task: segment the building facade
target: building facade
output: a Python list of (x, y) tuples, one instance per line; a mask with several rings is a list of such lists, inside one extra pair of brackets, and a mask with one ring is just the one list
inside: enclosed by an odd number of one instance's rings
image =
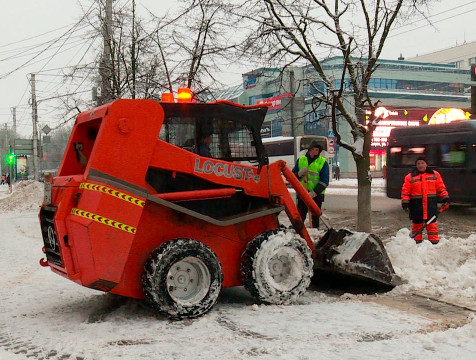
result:
[(461, 45), (457, 45), (453, 47), (432, 52), (427, 54), (419, 55), (406, 60), (417, 62), (428, 62), (442, 64), (449, 64), (459, 69), (469, 70), (473, 64), (476, 64), (476, 41), (472, 41), (474, 42), (465, 43)]
[[(380, 60), (369, 84), (369, 92), (373, 103), (379, 101), (377, 110), (383, 119), (374, 133), (371, 154), (371, 170), (379, 174), (386, 163), (385, 149), (390, 131), (395, 126), (422, 126), (446, 116), (440, 109), (462, 109), (462, 116), (469, 117), (471, 83), (469, 70), (457, 68), (454, 64), (439, 64), (400, 60)], [(316, 93), (328, 91), (325, 84), (320, 80), (315, 70), (307, 65), (303, 67), (289, 67), (284, 70), (277, 68), (260, 68), (242, 75), (243, 81), (242, 92), (237, 87), (234, 91), (234, 100), (245, 105), (252, 105), (262, 103), (270, 103), (269, 110), (262, 128), (262, 137), (279, 136), (318, 135), (328, 137), (331, 142), (331, 152), (328, 157), (331, 165), (339, 164), (342, 173), (352, 176), (356, 173), (355, 163), (350, 152), (333, 143), (334, 136), (330, 116), (330, 109), (317, 102)], [(343, 57), (333, 57), (322, 62), (323, 68), (329, 78), (334, 79), (334, 87), (339, 88), (343, 62)], [(344, 141), (351, 142), (350, 126), (344, 121), (339, 121), (338, 130)], [(347, 92), (345, 102), (349, 112), (354, 113), (352, 93)], [(369, 110), (364, 109), (368, 118), (373, 118)]]

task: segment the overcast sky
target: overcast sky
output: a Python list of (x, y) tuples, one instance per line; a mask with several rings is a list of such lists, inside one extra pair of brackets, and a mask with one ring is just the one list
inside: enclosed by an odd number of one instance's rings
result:
[[(59, 36), (80, 19), (81, 13), (76, 0), (0, 0), (1, 7), (0, 18), (0, 126), (13, 126), (11, 107), (17, 106), (17, 120), (19, 131), (25, 138), (31, 135), (31, 108), (28, 104), (30, 96), (30, 87), (27, 75), (31, 73), (73, 65), (87, 46), (81, 44), (81, 39), (71, 40), (70, 50), (63, 52), (67, 47), (67, 43), (52, 60), (45, 59), (41, 54), (28, 65), (15, 70), (36, 55), (38, 50), (28, 51), (28, 47)], [(454, 46), (461, 43), (475, 41), (474, 22), (476, 15), (476, 2), (468, 0), (443, 0), (434, 4), (429, 17), (433, 23), (433, 27), (423, 20), (415, 21), (399, 29), (395, 29), (388, 40), (381, 59), (396, 59), (401, 54), (407, 58)], [(37, 75), (37, 99), (44, 99), (54, 94), (59, 80), (58, 74), (53, 71)], [(46, 124), (54, 127), (61, 121), (51, 102), (44, 101), (39, 103), (39, 120), (40, 128)], [(161, 13), (175, 2), (168, 0), (136, 0), (138, 11), (145, 11), (144, 6), (157, 15)], [(230, 84), (238, 84), (241, 80), (240, 70), (223, 74)], [(8, 60), (11, 55), (18, 54), (19, 50), (25, 51), (25, 56)], [(114, 6), (120, 6), (129, 0), (117, 0)], [(91, 4), (91, 0), (82, 0), (86, 7)], [(251, 70), (243, 68), (243, 72)]]

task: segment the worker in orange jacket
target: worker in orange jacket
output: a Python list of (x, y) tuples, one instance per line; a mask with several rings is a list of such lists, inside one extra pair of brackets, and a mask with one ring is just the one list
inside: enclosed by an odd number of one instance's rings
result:
[[(438, 172), (429, 168), (425, 157), (420, 157), (415, 161), (416, 168), (410, 173), (406, 175), (401, 194), (402, 203), (402, 207), (405, 211), (409, 212), (409, 216), (412, 221), (412, 233), (420, 231), (414, 238), (417, 244), (422, 242), (422, 232), (423, 222), (438, 214), (438, 210), (437, 203), (439, 198), (445, 204), (449, 204), (449, 196), (441, 176)], [(436, 219), (427, 225), (428, 240), (433, 244), (437, 244), (439, 241), (438, 227), (437, 227)]]

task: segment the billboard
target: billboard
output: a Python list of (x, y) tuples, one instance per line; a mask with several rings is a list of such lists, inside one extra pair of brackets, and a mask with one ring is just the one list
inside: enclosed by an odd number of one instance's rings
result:
[(382, 106), (375, 109), (373, 117), (369, 109), (365, 110), (365, 112), (367, 123), (373, 118), (380, 117), (381, 119), (375, 129), (373, 135), (371, 143), (371, 149), (373, 150), (386, 148), (388, 144), (388, 139), (391, 130), (395, 127), (403, 127), (427, 125), (429, 120), (435, 112), (437, 112), (439, 108), (414, 108), (392, 107), (384, 107)]
[(27, 178), (28, 176), (27, 157), (25, 156), (18, 156), (17, 159), (17, 178)]

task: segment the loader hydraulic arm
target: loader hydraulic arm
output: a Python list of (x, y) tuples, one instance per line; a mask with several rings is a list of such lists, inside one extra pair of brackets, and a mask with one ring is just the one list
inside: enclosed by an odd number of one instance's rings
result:
[(296, 177), (288, 167), (285, 164), (282, 168), (282, 172), (286, 179), (292, 186), (295, 190), (297, 195), (301, 198), (310, 210), (317, 216), (321, 216), (322, 212), (321, 210), (308, 193), (308, 191), (304, 188)]

